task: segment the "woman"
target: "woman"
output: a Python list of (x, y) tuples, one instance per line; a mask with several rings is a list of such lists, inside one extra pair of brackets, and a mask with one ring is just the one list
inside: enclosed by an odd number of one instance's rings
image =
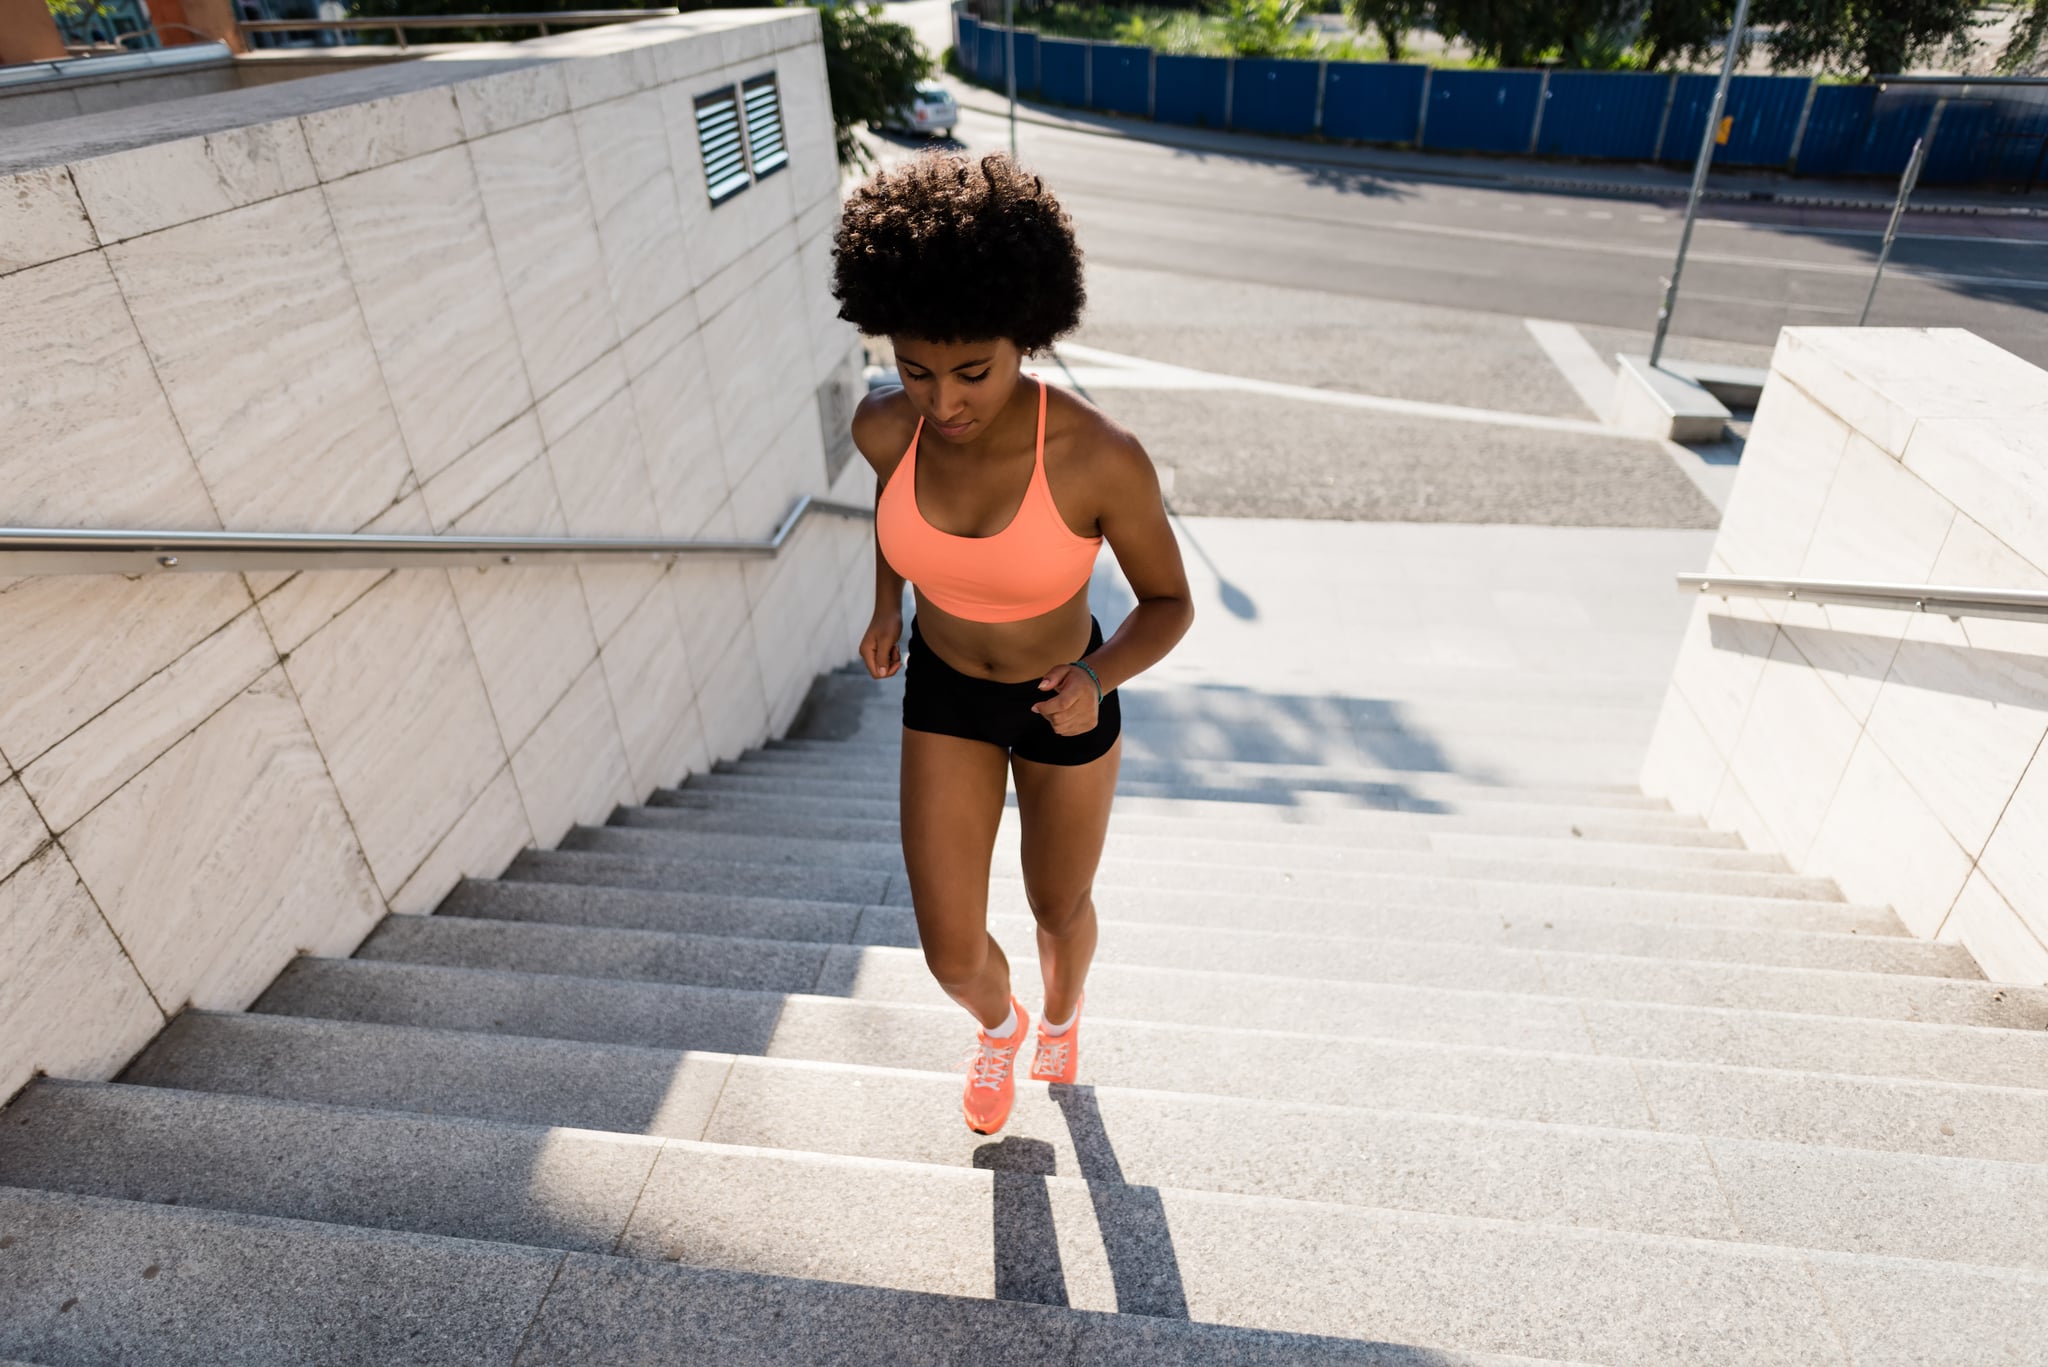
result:
[[(1029, 1035), (1029, 1016), (1012, 991), (1008, 961), (986, 929), (988, 877), (1009, 771), (1015, 773), (1025, 891), (1034, 915), (1044, 994), (1031, 1077), (1065, 1083), (1076, 1077), (1083, 987), (1098, 935), (1091, 886), (1103, 846), (1121, 750), (1118, 686), (1163, 659), (1193, 622), (1191, 596), (1151, 461), (1135, 438), (1091, 405), (1022, 372), (1022, 361), (1077, 326), (1085, 296), (1072, 224), (1049, 190), (1007, 157), (934, 153), (877, 173), (850, 196), (835, 238), (833, 290), (843, 319), (893, 344), (902, 387), (869, 394), (852, 419), (852, 438), (878, 475), (876, 608), (859, 650), (874, 678), (898, 673), (903, 583), (916, 586), (904, 696), (900, 802), (901, 843), (926, 963), (943, 989), (979, 1023), (962, 1097), (968, 1127), (986, 1135), (1005, 1124), (1014, 1096), (1012, 1062)], [(1139, 602), (1106, 643), (1087, 603), (1092, 565), (1106, 539)]]

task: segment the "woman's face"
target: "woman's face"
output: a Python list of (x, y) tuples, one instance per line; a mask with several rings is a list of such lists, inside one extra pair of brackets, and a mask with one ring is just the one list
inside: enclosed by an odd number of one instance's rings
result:
[(902, 336), (891, 338), (903, 387), (931, 429), (947, 441), (965, 444), (981, 439), (1012, 396), (1021, 376), (1022, 352), (1008, 339), (958, 343), (938, 343)]

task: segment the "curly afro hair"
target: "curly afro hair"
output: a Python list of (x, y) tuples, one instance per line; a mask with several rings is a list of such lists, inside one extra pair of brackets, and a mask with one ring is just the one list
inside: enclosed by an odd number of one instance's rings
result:
[(876, 173), (850, 195), (835, 234), (832, 293), (842, 303), (838, 315), (869, 336), (908, 336), (942, 344), (1006, 337), (1026, 353), (1039, 351), (1078, 325), (1085, 301), (1079, 249), (1069, 217), (1038, 176), (1024, 170), (1003, 152), (973, 158), (957, 153), (929, 152)]

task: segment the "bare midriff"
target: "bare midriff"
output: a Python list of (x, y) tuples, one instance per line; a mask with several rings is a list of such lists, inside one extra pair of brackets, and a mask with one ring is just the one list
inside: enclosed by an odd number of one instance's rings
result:
[(991, 623), (955, 616), (936, 606), (913, 584), (919, 633), (938, 656), (958, 672), (1001, 682), (1036, 681), (1054, 666), (1077, 659), (1087, 649), (1091, 634), (1091, 619), (1086, 584), (1063, 604), (1038, 616), (1012, 621)]

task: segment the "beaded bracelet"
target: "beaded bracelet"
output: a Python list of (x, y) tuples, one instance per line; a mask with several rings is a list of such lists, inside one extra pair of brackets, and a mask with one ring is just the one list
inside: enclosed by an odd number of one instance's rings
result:
[(1083, 661), (1077, 660), (1069, 663), (1085, 670), (1094, 682), (1097, 690), (1097, 700), (1099, 704), (1103, 696), (1103, 690), (1095, 670)]

